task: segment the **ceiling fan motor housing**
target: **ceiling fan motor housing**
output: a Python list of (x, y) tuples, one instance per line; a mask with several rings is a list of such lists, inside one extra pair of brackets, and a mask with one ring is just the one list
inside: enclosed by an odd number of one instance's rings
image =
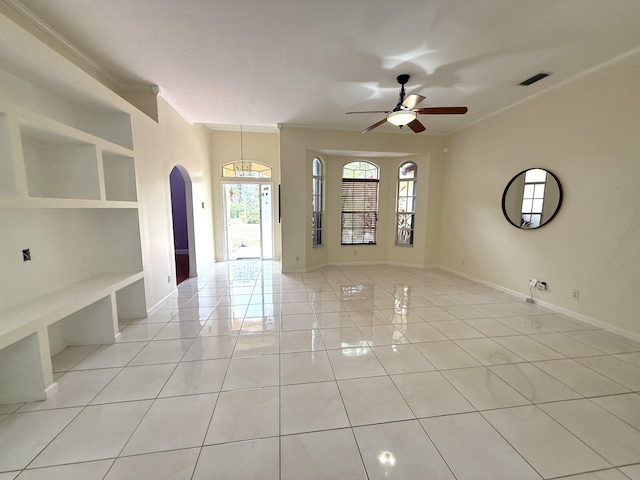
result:
[(397, 80), (399, 84), (404, 85), (407, 83), (410, 78), (410, 75), (408, 74), (402, 74), (397, 76)]

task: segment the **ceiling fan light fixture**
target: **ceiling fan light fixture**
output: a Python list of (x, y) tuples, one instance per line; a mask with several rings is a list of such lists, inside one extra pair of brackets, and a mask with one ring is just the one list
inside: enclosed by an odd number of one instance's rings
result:
[(397, 126), (403, 126), (413, 121), (417, 118), (417, 114), (412, 110), (397, 110), (389, 113), (386, 118), (387, 121)]

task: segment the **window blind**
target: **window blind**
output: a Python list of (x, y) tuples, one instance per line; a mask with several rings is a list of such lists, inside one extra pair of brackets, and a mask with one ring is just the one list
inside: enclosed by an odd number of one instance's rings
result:
[(341, 245), (369, 244), (376, 244), (378, 191), (378, 179), (342, 179), (342, 206), (341, 229)]

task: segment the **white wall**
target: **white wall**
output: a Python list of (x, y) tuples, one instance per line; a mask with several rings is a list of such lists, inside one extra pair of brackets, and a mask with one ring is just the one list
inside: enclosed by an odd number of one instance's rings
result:
[(158, 98), (159, 122), (155, 121), (137, 111), (132, 112), (133, 143), (135, 152), (143, 261), (147, 302), (147, 307), (152, 307), (175, 289), (175, 268), (169, 175), (174, 166), (179, 164), (185, 167), (191, 177), (192, 185), (197, 270), (201, 271), (213, 261), (214, 248), (213, 241), (211, 171), (209, 157), (209, 131), (202, 125), (190, 125), (164, 99)]
[[(528, 294), (528, 280), (533, 277), (548, 282), (548, 292), (535, 291), (535, 298), (632, 332), (640, 333), (637, 299), (640, 277), (640, 125), (640, 55), (634, 55), (453, 134), (448, 140), (449, 154), (445, 164), (440, 263), (449, 268), (512, 290)], [(562, 183), (564, 199), (560, 212), (551, 223), (533, 231), (519, 230), (508, 223), (502, 214), (500, 201), (504, 187), (516, 173), (531, 167), (542, 167), (554, 172)], [(571, 299), (574, 288), (580, 291), (579, 300)]]
[[(242, 155), (245, 160), (266, 164), (272, 168), (272, 180), (265, 179), (265, 183), (272, 182), (273, 188), (274, 252), (274, 258), (281, 258), (281, 230), (278, 221), (278, 201), (277, 194), (280, 181), (280, 150), (279, 137), (278, 133), (251, 132), (243, 131), (242, 136), (242, 153), (240, 131), (224, 131), (214, 130), (210, 132), (211, 146), (210, 150), (211, 162), (211, 176), (213, 184), (213, 227), (215, 242), (215, 258), (219, 261), (224, 260), (224, 233), (223, 224), (224, 220), (222, 184), (222, 165), (232, 162), (239, 161)], [(224, 179), (224, 181), (234, 181), (231, 179)]]
[[(438, 258), (438, 235), (444, 138), (430, 135), (375, 133), (365, 135), (356, 132), (283, 127), (280, 133), (282, 192), (282, 232), (283, 244), (282, 271), (302, 271), (328, 264), (343, 263), (390, 262), (416, 265), (435, 264)], [(346, 162), (367, 159), (381, 167), (381, 172), (377, 245), (340, 246), (340, 215), (341, 169)], [(416, 161), (418, 168), (417, 230), (413, 249), (394, 246), (396, 178), (398, 165), (407, 160)], [(326, 168), (325, 195), (324, 246), (313, 248), (311, 236), (311, 161), (316, 156), (324, 160)]]
[[(35, 257), (29, 265), (33, 276), (36, 268), (43, 281), (38, 280), (37, 295), (91, 275), (97, 271), (107, 271), (111, 269), (136, 270), (140, 267), (140, 245), (145, 273), (145, 288), (147, 308), (154, 306), (175, 289), (175, 273), (169, 179), (170, 170), (177, 164), (183, 165), (190, 174), (193, 185), (195, 236), (198, 269), (202, 269), (213, 261), (213, 230), (211, 220), (211, 175), (209, 157), (209, 131), (202, 125), (192, 126), (162, 99), (158, 99), (158, 121), (153, 120), (125, 101), (94, 77), (101, 77), (97, 71), (88, 72), (55, 50), (58, 45), (10, 8), (0, 4), (0, 56), (9, 74), (0, 70), (0, 98), (6, 97), (9, 102), (84, 131), (89, 132), (128, 148), (134, 145), (139, 212), (130, 211), (140, 219), (140, 242), (135, 228), (129, 228), (127, 234), (120, 233), (118, 219), (130, 212), (103, 212), (79, 211), (55, 212), (43, 219), (47, 212), (35, 211), (16, 219), (7, 211), (0, 220), (0, 227), (15, 225), (14, 233), (5, 240), (11, 242), (11, 255), (6, 249), (0, 259), (0, 265), (25, 246), (43, 244), (44, 258), (35, 247)], [(22, 288), (29, 274), (19, 257), (20, 279), (20, 291), (16, 291), (12, 301), (33, 297), (33, 288)], [(65, 218), (67, 230), (55, 224), (56, 216)], [(12, 194), (13, 186), (0, 182), (0, 188)], [(12, 169), (4, 166), (0, 173), (9, 174)], [(127, 224), (138, 224), (137, 218), (127, 220)], [(65, 262), (69, 262), (70, 273), (63, 268)], [(72, 237), (71, 244), (63, 239), (64, 235)], [(48, 238), (49, 242), (41, 242), (39, 237)], [(129, 128), (128, 115), (131, 119), (132, 133)], [(0, 154), (9, 154), (0, 147)]]

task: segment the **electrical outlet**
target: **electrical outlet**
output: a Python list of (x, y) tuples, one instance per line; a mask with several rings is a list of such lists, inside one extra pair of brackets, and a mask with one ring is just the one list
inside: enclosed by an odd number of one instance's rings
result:
[(536, 285), (536, 288), (543, 291), (547, 289), (547, 283), (543, 281), (538, 281)]
[(572, 297), (575, 300), (579, 300), (579, 296), (580, 294), (579, 290), (573, 290)]
[(30, 249), (28, 248), (22, 250), (22, 255), (23, 261), (30, 261), (31, 259)]

